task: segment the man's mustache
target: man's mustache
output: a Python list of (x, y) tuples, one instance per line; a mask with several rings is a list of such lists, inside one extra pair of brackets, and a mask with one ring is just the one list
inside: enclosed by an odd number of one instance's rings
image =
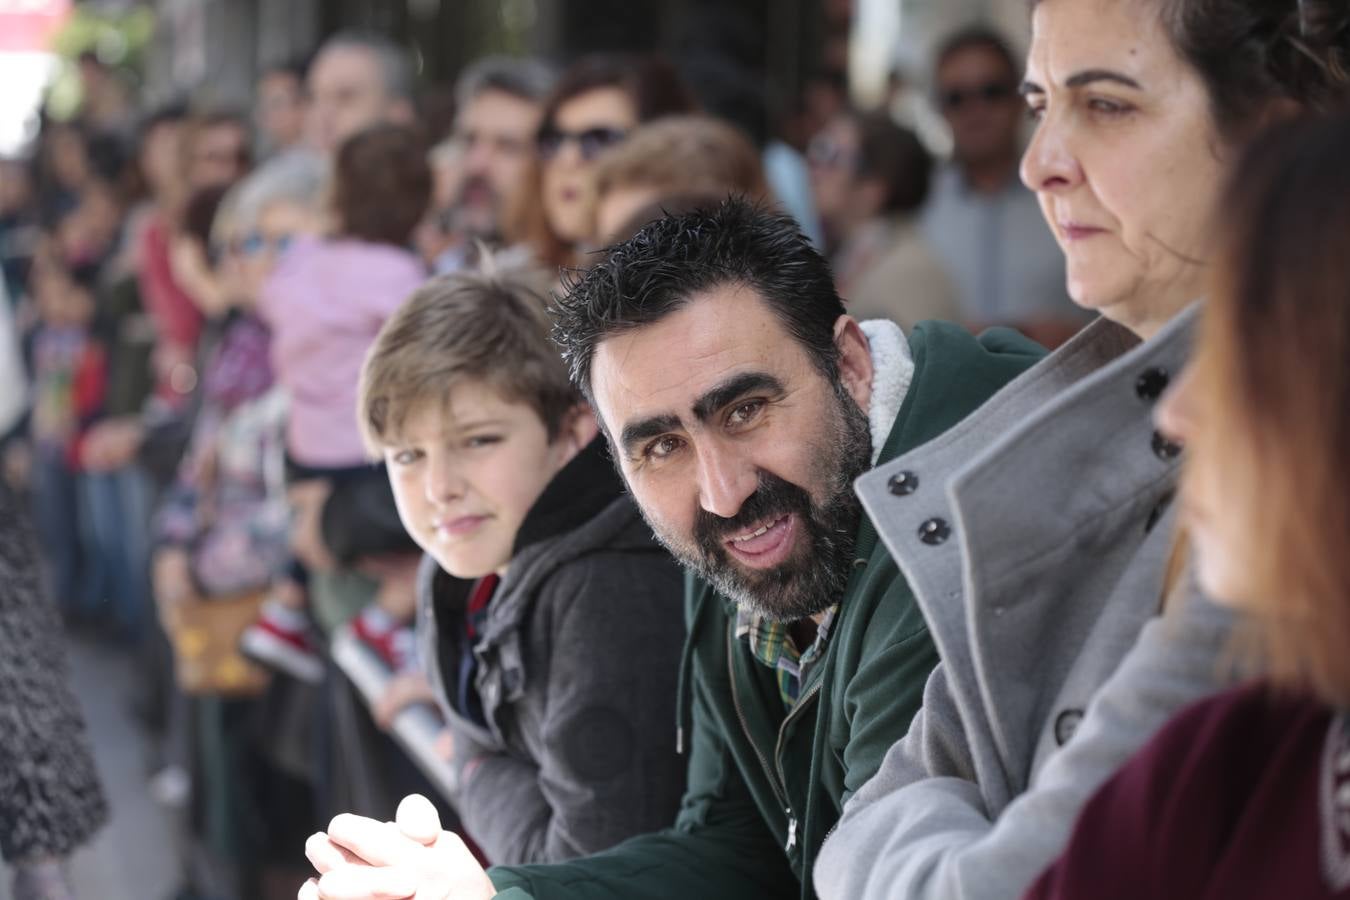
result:
[(701, 509), (697, 513), (694, 525), (694, 539), (705, 553), (711, 550), (721, 550), (725, 537), (743, 533), (751, 527), (796, 512), (808, 517), (812, 507), (810, 495), (799, 486), (766, 472), (760, 472), (758, 488), (743, 503), (734, 516), (725, 518)]
[(472, 175), (465, 178), (460, 185), (456, 195), (456, 204), (462, 204), (471, 191), (477, 190), (486, 194), (489, 199), (496, 201), (496, 193), (491, 184), (485, 177), (478, 175)]

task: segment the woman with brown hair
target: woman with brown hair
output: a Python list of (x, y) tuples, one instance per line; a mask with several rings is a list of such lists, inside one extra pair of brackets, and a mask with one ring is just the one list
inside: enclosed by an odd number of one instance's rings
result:
[(594, 193), (593, 168), (601, 153), (622, 141), (638, 125), (663, 116), (691, 112), (695, 107), (694, 100), (672, 66), (660, 58), (619, 55), (586, 56), (565, 70), (544, 106), (537, 142), (538, 157), (526, 173), (522, 189), (516, 192), (516, 208), (509, 213), (507, 231), (512, 242), (526, 245), (537, 263), (551, 269), (577, 265), (581, 246), (591, 238)]
[(600, 247), (627, 238), (646, 222), (660, 217), (662, 204), (670, 199), (700, 196), (716, 207), (730, 193), (759, 202), (772, 201), (759, 153), (746, 135), (726, 122), (701, 114), (668, 116), (639, 127), (623, 143), (603, 155), (594, 172), (593, 239)]
[(1254, 147), (1237, 170), (1220, 218), (1224, 240), (1194, 362), (1159, 407), (1158, 426), (1188, 449), (1181, 485), (1182, 521), (1190, 540), (1199, 581), (1208, 594), (1239, 609), (1260, 679), (1201, 702), (1177, 716), (1101, 790), (1087, 806), (1065, 854), (1027, 895), (1032, 898), (1189, 897), (1193, 898), (1350, 897), (1350, 555), (1350, 480), (1344, 468), (1350, 452), (1350, 171), (1350, 117), (1280, 129)]

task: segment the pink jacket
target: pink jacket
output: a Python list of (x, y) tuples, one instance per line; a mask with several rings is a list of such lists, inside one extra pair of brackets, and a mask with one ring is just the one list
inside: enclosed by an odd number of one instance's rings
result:
[(299, 238), (283, 255), (261, 291), (258, 312), (272, 331), (272, 360), (278, 382), (286, 388), (291, 402), (286, 438), (288, 454), (298, 463), (313, 467), (335, 468), (359, 465), (366, 458), (356, 420), (356, 392), (363, 358), (384, 322), (427, 277), (423, 263), (413, 253), (395, 247), (345, 239), (323, 240)]

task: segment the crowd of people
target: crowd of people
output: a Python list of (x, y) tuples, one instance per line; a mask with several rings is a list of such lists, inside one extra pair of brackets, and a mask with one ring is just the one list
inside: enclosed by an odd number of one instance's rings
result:
[[(33, 159), (0, 162), (0, 371), (6, 379), (0, 488), (0, 684), (0, 847), (22, 900), (70, 897), (62, 862), (107, 816), (56, 636), (91, 628), (137, 657), (145, 689), (136, 706), (158, 740), (148, 783), (164, 801), (184, 804), (183, 897), (419, 898), (853, 898), (1350, 897), (1346, 641), (1350, 607), (1350, 485), (1338, 470), (1350, 444), (1350, 301), (1345, 292), (1350, 198), (1350, 10), (1327, 0), (1037, 0), (1026, 64), (984, 27), (949, 35), (934, 52), (933, 95), (955, 148), (944, 163), (890, 110), (829, 109), (800, 153), (752, 122), (723, 117), (662, 57), (606, 53), (556, 67), (537, 59), (488, 56), (464, 68), (447, 134), (435, 133), (404, 50), (375, 34), (338, 33), (305, 62), (265, 70), (252, 116), (170, 104), (133, 121), (101, 115), (45, 124)], [(436, 722), (431, 756), (408, 745), (410, 715)], [(380, 673), (374, 694), (352, 668), (354, 657)]]

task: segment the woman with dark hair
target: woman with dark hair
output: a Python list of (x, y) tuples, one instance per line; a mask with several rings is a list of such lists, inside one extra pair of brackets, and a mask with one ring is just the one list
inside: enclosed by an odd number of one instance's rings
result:
[(1344, 471), (1350, 448), (1350, 192), (1350, 116), (1280, 130), (1257, 144), (1237, 169), (1219, 220), (1223, 243), (1194, 361), (1158, 408), (1158, 427), (1189, 450), (1181, 484), (1181, 517), (1200, 584), (1209, 595), (1240, 610), (1258, 679), (1199, 703), (1180, 714), (1095, 795), (1080, 818), (1066, 852), (1029, 892), (1028, 898), (1222, 897), (1226, 900), (1263, 897), (1350, 898), (1350, 846), (1347, 842), (1350, 785), (1350, 556), (1350, 480)]
[(1066, 258), (1068, 291), (1077, 304), (1102, 316), (941, 438), (860, 479), (862, 501), (915, 592), (941, 657), (909, 734), (891, 750), (877, 775), (855, 793), (814, 868), (817, 891), (825, 898), (1005, 898), (1022, 892), (1062, 848), (1086, 799), (1178, 709), (1226, 685), (1219, 668), (1231, 618), (1197, 594), (1187, 579), (1169, 577), (1181, 448), (1154, 429), (1152, 407), (1187, 359), (1196, 311), (1216, 252), (1215, 208), (1234, 161), (1262, 128), (1283, 117), (1329, 111), (1350, 94), (1350, 10), (1340, 0), (1041, 0), (1034, 5), (1032, 43), (1022, 90), (1037, 126), (1021, 167)]
[(580, 247), (591, 237), (594, 190), (592, 180), (594, 164), (605, 150), (623, 140), (636, 126), (666, 115), (693, 112), (696, 103), (672, 66), (660, 58), (619, 55), (593, 55), (581, 59), (565, 71), (544, 105), (537, 145), (538, 159), (526, 174), (523, 189), (516, 193), (517, 205), (509, 217), (508, 233), (512, 240), (528, 247), (537, 262), (552, 269), (578, 264)]

